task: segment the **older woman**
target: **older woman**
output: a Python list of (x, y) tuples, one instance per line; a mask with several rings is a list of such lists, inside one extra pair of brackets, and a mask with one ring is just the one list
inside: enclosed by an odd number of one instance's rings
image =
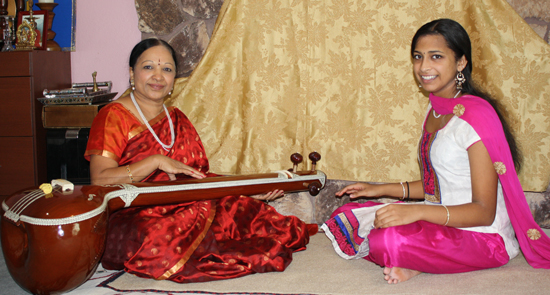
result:
[[(143, 208), (130, 208), (115, 212), (110, 219), (106, 250), (102, 262), (107, 269), (122, 269), (142, 277), (172, 280), (178, 282), (196, 282), (238, 277), (252, 273), (284, 270), (291, 260), (292, 252), (304, 249), (309, 240), (308, 226), (294, 216), (283, 216), (259, 200), (269, 200), (282, 196), (282, 191), (276, 190), (265, 195), (252, 197), (240, 196), (229, 196), (216, 200), (203, 200), (174, 205), (155, 206)], [(101, 109), (93, 123), (85, 156), (90, 162), (92, 184), (109, 184), (173, 180), (179, 177), (202, 178), (215, 175), (209, 173), (209, 163), (200, 138), (190, 121), (178, 108), (164, 106), (164, 100), (171, 92), (175, 78), (177, 65), (174, 51), (168, 43), (158, 39), (146, 39), (137, 44), (132, 51), (129, 62), (132, 91)]]

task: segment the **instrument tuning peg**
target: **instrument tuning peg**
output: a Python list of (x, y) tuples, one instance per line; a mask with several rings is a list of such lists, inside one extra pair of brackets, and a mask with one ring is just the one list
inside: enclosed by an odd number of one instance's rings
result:
[(292, 161), (293, 165), (292, 172), (295, 173), (297, 172), (297, 165), (303, 161), (303, 157), (302, 155), (298, 153), (295, 153), (291, 155), (290, 160)]
[(313, 152), (309, 154), (309, 158), (312, 162), (312, 169), (310, 170), (315, 171), (316, 169), (316, 163), (321, 159), (321, 155), (320, 154), (316, 152)]
[(311, 195), (314, 196), (318, 195), (322, 187), (322, 186), (319, 182), (315, 181), (308, 185), (308, 190)]

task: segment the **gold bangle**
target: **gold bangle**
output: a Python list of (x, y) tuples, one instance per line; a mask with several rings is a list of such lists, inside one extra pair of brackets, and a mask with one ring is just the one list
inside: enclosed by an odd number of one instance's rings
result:
[(403, 196), (402, 196), (401, 200), (404, 200), (406, 195), (405, 186), (404, 188), (403, 182), (400, 182), (400, 183), (402, 187), (403, 192)]
[(448, 209), (447, 206), (442, 204), (442, 205), (446, 210), (447, 214), (447, 218), (445, 223), (444, 226), (447, 226), (448, 223), (450, 218), (450, 214)]
[(131, 181), (131, 183), (134, 183), (133, 175), (132, 175), (129, 165), (127, 165), (126, 168), (126, 170)]

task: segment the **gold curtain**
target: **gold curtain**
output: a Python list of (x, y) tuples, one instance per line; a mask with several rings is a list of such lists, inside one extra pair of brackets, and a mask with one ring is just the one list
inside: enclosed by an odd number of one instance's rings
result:
[(172, 97), (168, 102), (182, 109), (195, 125), (203, 140), (214, 172), (233, 173), (267, 172), (292, 167), (288, 156), (297, 151), (306, 157), (312, 151), (317, 151), (323, 156), (317, 167), (333, 179), (385, 182), (420, 179), (416, 154), (421, 124), (428, 101), (427, 94), (420, 91), (413, 77), (410, 55), (410, 42), (416, 30), (426, 22), (439, 18), (452, 18), (461, 23), (470, 35), (473, 46), (474, 77), (479, 84), (496, 97), (507, 107), (511, 124), (521, 145), (525, 161), (520, 177), (525, 191), (543, 191), (549, 183), (550, 170), (550, 48), (504, 0), (397, 0), (375, 1), (333, 0), (225, 0), (210, 43), (201, 61), (190, 77), (177, 80)]

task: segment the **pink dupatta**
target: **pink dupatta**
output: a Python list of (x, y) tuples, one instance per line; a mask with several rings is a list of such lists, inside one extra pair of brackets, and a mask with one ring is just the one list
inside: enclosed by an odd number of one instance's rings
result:
[(498, 116), (490, 104), (485, 100), (475, 96), (467, 95), (453, 99), (443, 98), (430, 94), (429, 98), (433, 109), (440, 114), (453, 114), (469, 123), (478, 134), (488, 151), (502, 186), (507, 210), (510, 219), (523, 253), (528, 263), (533, 267), (550, 269), (550, 238), (543, 232), (535, 221), (528, 205), (521, 185), (517, 175), (512, 157)]

